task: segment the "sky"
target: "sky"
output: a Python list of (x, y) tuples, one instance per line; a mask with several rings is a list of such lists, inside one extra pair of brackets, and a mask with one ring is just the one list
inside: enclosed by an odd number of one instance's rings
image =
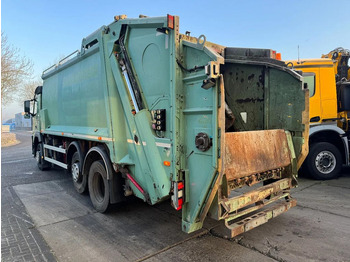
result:
[[(49, 0), (1, 0), (1, 31), (7, 35), (9, 43), (20, 49), (22, 53), (34, 63), (34, 78), (40, 77), (43, 70), (54, 64), (61, 58), (80, 48), (81, 40), (97, 29), (112, 22), (114, 16), (124, 14), (131, 18), (136, 18), (141, 14), (149, 16), (165, 16), (169, 14), (180, 16), (180, 32), (190, 31), (192, 36), (205, 35), (207, 40), (221, 45), (235, 47), (268, 48), (281, 52), (283, 60), (298, 59), (298, 45), (300, 58), (318, 58), (322, 55), (338, 47), (350, 48), (350, 0), (344, 0), (331, 1), (325, 0), (247, 0), (243, 1), (229, 0), (225, 1), (221, 0), (210, 1), (204, 0), (149, 1), (89, 0), (80, 1), (74, 0), (61, 0), (57, 1)], [(11, 118), (14, 114), (23, 110), (18, 102), (2, 107), (3, 120)]]

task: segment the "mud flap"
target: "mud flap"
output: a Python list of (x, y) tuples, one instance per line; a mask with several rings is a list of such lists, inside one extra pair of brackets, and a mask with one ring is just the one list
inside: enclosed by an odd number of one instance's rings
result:
[(124, 195), (124, 191), (123, 186), (125, 182), (123, 178), (122, 177), (121, 173), (117, 173), (113, 172), (111, 175), (111, 178), (108, 180), (110, 192), (110, 203), (113, 204), (121, 202), (126, 200), (126, 198)]

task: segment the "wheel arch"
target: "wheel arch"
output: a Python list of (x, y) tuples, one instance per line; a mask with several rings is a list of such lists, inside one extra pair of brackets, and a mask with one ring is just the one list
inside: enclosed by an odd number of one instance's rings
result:
[(32, 153), (34, 156), (35, 158), (36, 154), (37, 145), (42, 142), (42, 134), (39, 132), (35, 132), (33, 136), (32, 147)]
[(319, 126), (312, 127), (310, 128), (309, 139), (309, 146), (316, 143), (323, 142), (327, 142), (332, 144), (338, 148), (342, 156), (343, 164), (349, 165), (349, 160), (348, 156), (349, 154), (349, 146), (347, 138), (345, 137), (345, 133), (343, 130), (336, 126), (328, 125), (321, 125)]
[(90, 149), (87, 153), (84, 160), (83, 165), (83, 175), (84, 175), (88, 176), (89, 170), (93, 162), (97, 160), (102, 160), (104, 163), (106, 169), (107, 175), (107, 179), (110, 180), (112, 176), (113, 172), (113, 170), (111, 162), (108, 154), (104, 146), (103, 145), (99, 145), (91, 148)]
[(98, 145), (91, 148), (87, 153), (84, 160), (83, 167), (83, 172), (82, 170), (84, 176), (88, 176), (90, 168), (93, 162), (97, 160), (102, 160), (104, 163), (106, 169), (107, 177), (108, 182), (110, 190), (110, 203), (112, 204), (121, 202), (125, 200), (124, 191), (123, 184), (124, 186), (124, 180), (120, 173), (115, 173), (112, 166), (108, 152), (108, 148), (102, 145)]
[(74, 141), (70, 143), (67, 150), (67, 163), (69, 167), (71, 165), (71, 161), (74, 153), (77, 152), (79, 153), (80, 159), (80, 163), (83, 163), (84, 159), (84, 154), (80, 146), (80, 145), (79, 141)]

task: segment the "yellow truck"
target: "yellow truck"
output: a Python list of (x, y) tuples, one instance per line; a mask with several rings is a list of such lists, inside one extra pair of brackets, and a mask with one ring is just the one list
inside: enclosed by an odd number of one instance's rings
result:
[(349, 50), (342, 48), (337, 48), (318, 59), (303, 59), (286, 61), (286, 64), (296, 70), (302, 71), (305, 82), (308, 85), (310, 98), (309, 102), (310, 112), (309, 154), (301, 169), (316, 179), (331, 179), (338, 176), (342, 168), (342, 164), (349, 165), (349, 159), (350, 119), (349, 115), (350, 109), (350, 73), (349, 60), (350, 54)]

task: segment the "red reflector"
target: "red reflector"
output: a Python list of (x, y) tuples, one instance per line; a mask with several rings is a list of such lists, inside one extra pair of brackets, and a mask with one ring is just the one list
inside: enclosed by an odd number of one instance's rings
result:
[(145, 194), (144, 190), (142, 188), (131, 175), (127, 173), (126, 175), (127, 177), (135, 186), (142, 194)]
[(184, 188), (184, 186), (183, 182), (178, 182), (178, 190), (180, 190)]
[(174, 16), (168, 14), (167, 17), (167, 25), (169, 29), (174, 29)]

